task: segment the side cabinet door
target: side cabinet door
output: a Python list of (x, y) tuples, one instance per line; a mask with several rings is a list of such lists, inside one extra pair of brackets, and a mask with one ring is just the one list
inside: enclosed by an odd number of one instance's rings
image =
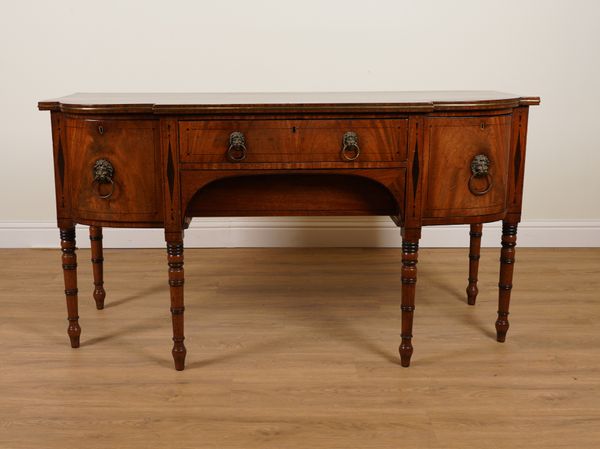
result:
[[(427, 184), (424, 202), (424, 217), (436, 218), (487, 215), (502, 213), (506, 208), (508, 164), (510, 145), (511, 115), (487, 117), (429, 117), (425, 146), (428, 150), (428, 167)], [(473, 175), (472, 163), (475, 158), (484, 163), (489, 162), (487, 175)]]
[[(69, 119), (67, 123), (67, 173), (71, 182), (71, 197), (74, 216), (81, 221), (104, 221), (117, 224), (122, 223), (142, 224), (158, 223), (162, 220), (159, 139), (159, 128), (157, 120), (117, 120)], [(110, 178), (112, 182), (96, 182), (97, 173), (94, 167), (99, 160), (105, 160), (112, 171)]]

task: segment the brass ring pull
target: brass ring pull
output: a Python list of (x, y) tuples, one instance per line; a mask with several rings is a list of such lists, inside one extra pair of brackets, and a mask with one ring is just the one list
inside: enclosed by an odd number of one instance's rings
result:
[(485, 175), (486, 180), (487, 184), (485, 188), (481, 190), (476, 190), (473, 186), (473, 179), (477, 178), (481, 178), (472, 174), (469, 179), (469, 181), (468, 186), (471, 193), (477, 196), (480, 196), (485, 194), (489, 192), (492, 187), (493, 184), (491, 176), (488, 174)]
[(246, 158), (247, 150), (245, 143), (245, 138), (242, 132), (236, 131), (230, 134), (229, 141), (229, 146), (226, 154), (229, 161), (234, 162), (238, 162), (242, 161)]
[(360, 155), (360, 148), (358, 144), (358, 137), (356, 133), (351, 131), (349, 131), (343, 134), (341, 155), (343, 159), (350, 162), (356, 160)]
[[(479, 196), (483, 195), (489, 192), (493, 185), (493, 181), (491, 176), (489, 173), (489, 167), (491, 163), (490, 159), (484, 154), (480, 154), (475, 156), (471, 162), (471, 171), (472, 173), (469, 179), (468, 184), (469, 191), (474, 195)], [(486, 187), (478, 191), (473, 185), (473, 181), (478, 178), (486, 178)]]
[(107, 199), (111, 197), (114, 191), (114, 182), (112, 179), (107, 182), (111, 184), (111, 189), (109, 193), (105, 194), (104, 195), (100, 193), (100, 187), (98, 187), (102, 184), (107, 184), (105, 183), (101, 183), (94, 181), (95, 188), (96, 192), (101, 199)]
[[(93, 185), (96, 192), (101, 199), (107, 199), (111, 197), (114, 192), (115, 185), (113, 180), (114, 170), (113, 166), (108, 160), (104, 159), (99, 159), (94, 163), (93, 170)], [(100, 191), (100, 184), (111, 184), (110, 191), (106, 194), (102, 194)]]

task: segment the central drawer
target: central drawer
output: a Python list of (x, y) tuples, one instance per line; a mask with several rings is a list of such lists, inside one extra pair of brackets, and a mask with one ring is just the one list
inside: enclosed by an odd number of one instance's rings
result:
[(400, 162), (406, 160), (408, 119), (354, 119), (324, 120), (200, 120), (179, 122), (180, 144), (180, 160), (184, 163), (290, 163), (313, 162)]

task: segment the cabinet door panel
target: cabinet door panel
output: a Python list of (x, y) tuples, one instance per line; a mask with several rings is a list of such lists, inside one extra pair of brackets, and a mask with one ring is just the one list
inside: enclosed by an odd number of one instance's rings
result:
[[(489, 117), (447, 117), (429, 118), (426, 147), (428, 148), (428, 170), (424, 217), (469, 216), (501, 213), (506, 207), (506, 202), (511, 121), (511, 115)], [(473, 176), (471, 164), (477, 155), (482, 155), (489, 160), (489, 176)]]
[[(67, 169), (71, 185), (71, 194), (73, 211), (76, 218), (84, 220), (104, 220), (112, 222), (158, 222), (162, 220), (159, 141), (158, 120), (109, 120), (69, 119), (67, 123)], [(107, 160), (114, 171), (111, 179), (114, 184), (94, 182), (94, 165), (99, 160)], [(100, 197), (110, 194), (108, 198)]]

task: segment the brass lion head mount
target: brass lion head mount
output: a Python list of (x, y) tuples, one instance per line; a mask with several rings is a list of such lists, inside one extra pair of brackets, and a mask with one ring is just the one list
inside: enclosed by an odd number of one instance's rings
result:
[(491, 164), (490, 159), (486, 155), (482, 154), (477, 154), (472, 160), (471, 165), (471, 169), (473, 176), (477, 177), (481, 177), (485, 176), (489, 174), (489, 168)]
[(114, 169), (112, 165), (108, 160), (104, 159), (98, 159), (94, 164), (93, 168), (93, 172), (94, 182), (98, 183), (103, 184), (111, 183), (114, 173)]

